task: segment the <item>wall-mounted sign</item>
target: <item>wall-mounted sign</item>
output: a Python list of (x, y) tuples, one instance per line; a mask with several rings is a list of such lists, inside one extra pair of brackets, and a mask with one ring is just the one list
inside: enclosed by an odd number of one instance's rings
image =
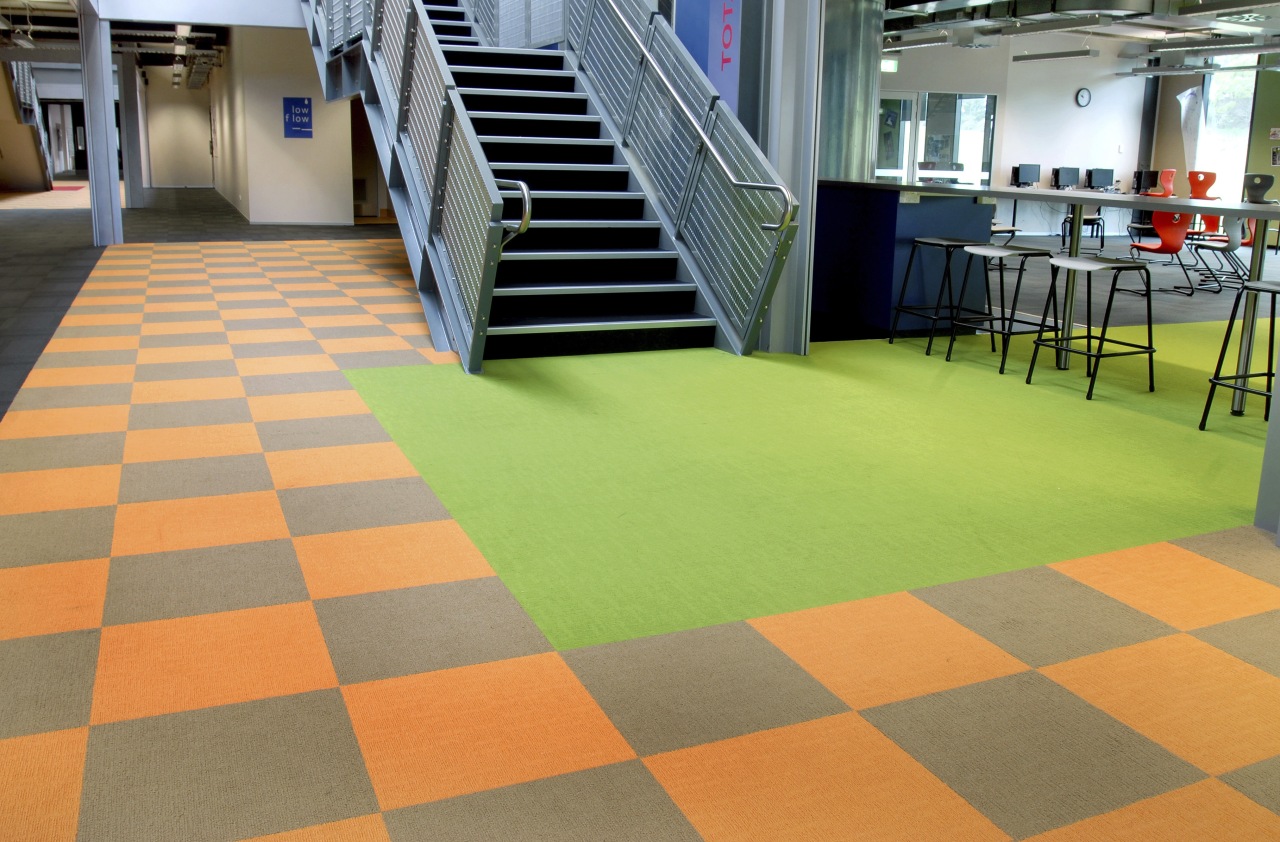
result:
[(313, 137), (312, 118), (312, 99), (308, 97), (299, 98), (285, 97), (283, 101), (284, 121), (284, 138), (304, 138), (309, 139)]
[(733, 110), (737, 110), (739, 87), (739, 65), (741, 25), (738, 0), (723, 0), (718, 4), (714, 4), (711, 9), (708, 43), (707, 75), (727, 105)]

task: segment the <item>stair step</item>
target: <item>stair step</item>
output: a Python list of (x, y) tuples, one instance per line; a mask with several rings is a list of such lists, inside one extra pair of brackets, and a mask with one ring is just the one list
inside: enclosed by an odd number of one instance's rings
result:
[(608, 139), (560, 138), (531, 138), (488, 136), (479, 136), (479, 140), (492, 167), (515, 162), (571, 163), (584, 164), (607, 164), (615, 162), (615, 143)]
[(590, 320), (641, 320), (653, 314), (682, 314), (693, 315), (696, 304), (696, 289), (673, 289), (669, 288), (638, 291), (620, 291), (598, 294), (584, 289), (575, 293), (527, 294), (496, 296), (496, 291), (489, 323), (491, 329), (515, 325), (549, 321), (562, 322)]
[(602, 123), (601, 117), (587, 115), (535, 114), (513, 114), (505, 112), (469, 111), (470, 117), (478, 134), (490, 136), (517, 137), (568, 137), (594, 139), (600, 139)]
[(438, 36), (437, 39), (442, 46), (472, 46), (479, 45), (480, 39), (475, 36), (468, 36), (464, 37), (458, 36)]
[(468, 110), (493, 111), (521, 113), (587, 114), (589, 101), (587, 94), (579, 92), (568, 93), (562, 92), (527, 91), (506, 89), (458, 88)]
[(568, 191), (581, 190), (628, 190), (630, 185), (630, 169), (626, 164), (581, 165), (554, 163), (517, 162), (508, 164), (491, 164), (495, 178), (523, 180), (532, 190)]
[[(531, 190), (531, 196), (535, 214), (541, 220), (559, 219), (564, 220), (581, 219), (606, 220), (641, 219), (646, 206), (645, 194), (638, 192), (617, 191), (613, 192), (597, 191), (551, 191)], [(500, 190), (504, 203), (503, 218), (517, 218), (522, 211), (522, 198), (518, 191)]]
[(647, 261), (676, 260), (677, 252), (664, 249), (643, 249), (623, 251), (584, 249), (576, 250), (521, 252), (504, 251), (500, 263), (568, 261), (583, 261), (604, 260), (608, 262), (627, 261)]
[(503, 253), (496, 269), (496, 285), (502, 287), (545, 286), (554, 283), (635, 283), (668, 282), (676, 279), (679, 266), (677, 254), (673, 251), (650, 249), (602, 251), (597, 250), (523, 251), (507, 249)]
[(597, 331), (648, 330), (667, 328), (716, 327), (716, 322), (714, 318), (691, 314), (663, 314), (628, 319), (616, 318), (579, 319), (562, 321), (530, 319), (507, 325), (490, 325), (489, 336), (545, 333), (561, 333)]
[(577, 76), (572, 71), (556, 70), (536, 70), (517, 68), (456, 67), (452, 69), (455, 82), (459, 88), (478, 88), (507, 90), (573, 92), (577, 86)]
[(473, 29), (470, 24), (456, 23), (439, 23), (432, 21), (432, 28), (437, 36), (450, 37), (468, 37), (473, 35)]
[(457, 7), (449, 7), (427, 6), (426, 9), (428, 20), (433, 23), (456, 22), (464, 22), (467, 20), (466, 11)]
[(533, 252), (548, 252), (559, 253), (588, 245), (595, 252), (625, 252), (659, 247), (662, 224), (655, 220), (553, 220), (536, 218), (537, 207), (535, 202), (534, 209), (535, 217), (526, 232), (510, 240), (504, 250), (504, 255)]
[(447, 62), (453, 67), (475, 67), (518, 68), (540, 70), (564, 70), (564, 51), (512, 49), (499, 49), (483, 47), (450, 47), (443, 51)]
[(695, 292), (697, 288), (695, 283), (674, 280), (662, 282), (616, 283), (575, 283), (505, 287), (495, 287), (494, 296), (509, 297), (552, 295), (582, 295), (632, 293)]

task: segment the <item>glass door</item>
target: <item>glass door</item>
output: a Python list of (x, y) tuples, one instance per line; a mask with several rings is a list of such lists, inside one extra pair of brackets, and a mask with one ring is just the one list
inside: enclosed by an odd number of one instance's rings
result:
[(882, 92), (877, 125), (875, 177), (879, 179), (907, 182), (914, 180), (914, 166), (917, 101), (919, 94)]

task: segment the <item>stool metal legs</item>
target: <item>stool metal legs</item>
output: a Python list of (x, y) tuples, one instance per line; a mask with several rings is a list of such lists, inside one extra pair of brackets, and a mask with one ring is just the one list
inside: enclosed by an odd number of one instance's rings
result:
[[(933, 245), (942, 249), (945, 261), (940, 285), (931, 313), (925, 305), (906, 305), (907, 290), (911, 280), (911, 270), (915, 260), (919, 242), (913, 242), (894, 314), (888, 343), (893, 343), (896, 336), (901, 315), (905, 312), (930, 321), (930, 329), (925, 354), (930, 356), (936, 334), (938, 322), (944, 319), (951, 320), (957, 311), (957, 304), (953, 290), (951, 266), (953, 256), (956, 250), (963, 247), (967, 243), (961, 242), (951, 245)], [(968, 268), (966, 264), (965, 276), (967, 280)]]
[[(959, 295), (960, 305), (953, 321), (946, 359), (951, 360), (959, 326), (966, 326), (981, 330), (984, 325), (990, 331), (992, 351), (995, 351), (995, 334), (999, 333), (1002, 337), (999, 373), (1004, 374), (1015, 323), (1034, 324), (1026, 320), (1017, 319), (1016, 312), (1027, 261), (1035, 255), (1023, 255), (1020, 260), (1012, 296), (1006, 309), (1005, 261), (1003, 257), (996, 259), (1000, 308), (998, 317), (992, 310), (991, 291), (989, 276), (989, 262), (984, 260), (984, 277), (986, 281), (987, 311), (976, 311), (965, 308), (963, 304), (967, 289), (969, 276), (967, 264)], [(974, 318), (964, 318), (964, 312), (974, 313)]]
[[(1276, 294), (1271, 292), (1269, 320), (1267, 365), (1265, 371), (1226, 375), (1222, 373), (1227, 356), (1233, 330), (1242, 299), (1248, 289), (1242, 285), (1234, 300), (1214, 374), (1209, 380), (1210, 388), (1199, 425), (1201, 431), (1205, 430), (1216, 390), (1219, 385), (1237, 392), (1260, 395), (1264, 397), (1264, 420), (1269, 420), (1275, 374)], [(1265, 377), (1266, 389), (1259, 389), (1248, 385), (1250, 379)], [(1250, 330), (1252, 325), (1242, 325), (1242, 332)], [(1238, 412), (1233, 408), (1232, 415), (1242, 415), (1243, 411)]]

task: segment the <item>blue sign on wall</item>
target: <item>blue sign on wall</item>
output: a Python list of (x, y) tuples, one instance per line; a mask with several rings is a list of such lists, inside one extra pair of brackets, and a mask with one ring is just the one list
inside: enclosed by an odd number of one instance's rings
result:
[(305, 138), (309, 139), (313, 137), (312, 120), (312, 99), (308, 97), (300, 98), (285, 97), (283, 101), (284, 117), (284, 138)]

